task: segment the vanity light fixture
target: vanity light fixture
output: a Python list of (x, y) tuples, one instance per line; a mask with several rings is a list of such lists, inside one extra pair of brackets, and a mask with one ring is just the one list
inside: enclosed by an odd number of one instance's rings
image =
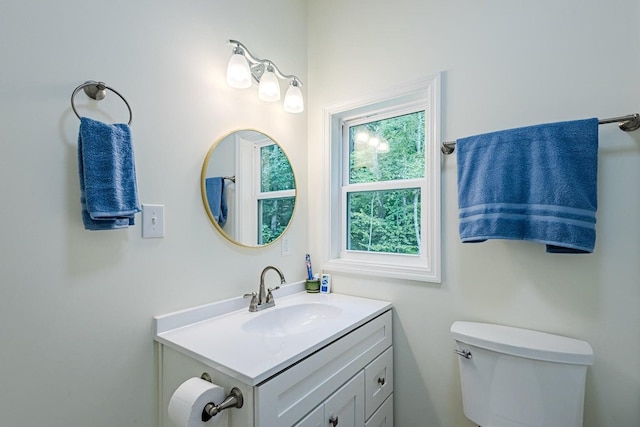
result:
[(300, 87), (302, 84), (296, 76), (283, 74), (273, 62), (267, 59), (260, 59), (251, 54), (243, 44), (235, 40), (229, 40), (229, 44), (234, 45), (233, 54), (227, 66), (227, 82), (231, 87), (242, 89), (250, 87), (253, 82), (258, 83), (258, 95), (261, 100), (268, 102), (275, 102), (280, 100), (281, 94), (279, 79), (288, 80), (290, 84), (286, 92), (283, 105), (286, 112), (297, 113), (304, 111), (304, 101)]
[(389, 143), (386, 139), (374, 134), (372, 134), (368, 131), (363, 129), (358, 131), (355, 135), (354, 141), (357, 145), (362, 146), (368, 145), (369, 147), (377, 153), (387, 153), (390, 151), (390, 147)]

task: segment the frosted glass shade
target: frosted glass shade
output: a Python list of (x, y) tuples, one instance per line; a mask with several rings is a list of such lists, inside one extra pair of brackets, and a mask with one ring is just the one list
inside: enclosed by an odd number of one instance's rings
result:
[(232, 87), (242, 89), (250, 87), (252, 83), (251, 80), (251, 72), (247, 61), (243, 54), (232, 54), (231, 60), (230, 58), (227, 69), (227, 84)]
[(284, 105), (284, 111), (291, 113), (301, 113), (304, 109), (304, 102), (303, 98), (302, 93), (298, 85), (292, 83), (285, 94)]
[(258, 91), (259, 98), (264, 101), (269, 102), (274, 102), (280, 100), (280, 88), (279, 84), (278, 79), (274, 72), (267, 70), (263, 75), (260, 80)]

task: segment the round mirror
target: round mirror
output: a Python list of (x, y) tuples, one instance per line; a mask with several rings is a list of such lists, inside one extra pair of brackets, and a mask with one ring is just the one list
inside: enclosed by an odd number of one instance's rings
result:
[(239, 130), (226, 135), (214, 143), (205, 157), (201, 175), (201, 191), (205, 210), (216, 229), (231, 242), (247, 247), (260, 247), (276, 241), (286, 230), (293, 216), (295, 206), (296, 192), (295, 179), (289, 159), (279, 145), (270, 137), (256, 130)]

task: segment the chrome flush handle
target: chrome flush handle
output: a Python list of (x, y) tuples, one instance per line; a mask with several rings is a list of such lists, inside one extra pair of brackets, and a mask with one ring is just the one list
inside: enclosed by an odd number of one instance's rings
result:
[(471, 359), (472, 357), (472, 355), (470, 351), (465, 349), (461, 350), (454, 349), (454, 352), (460, 356), (464, 357), (466, 359)]

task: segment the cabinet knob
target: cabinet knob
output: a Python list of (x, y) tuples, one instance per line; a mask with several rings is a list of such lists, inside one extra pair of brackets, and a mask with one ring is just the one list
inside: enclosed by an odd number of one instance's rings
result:
[(334, 427), (336, 427), (337, 426), (339, 421), (337, 416), (331, 416), (329, 420), (329, 424)]
[(377, 383), (378, 381), (378, 383), (381, 387), (385, 385), (385, 378), (378, 378)]

